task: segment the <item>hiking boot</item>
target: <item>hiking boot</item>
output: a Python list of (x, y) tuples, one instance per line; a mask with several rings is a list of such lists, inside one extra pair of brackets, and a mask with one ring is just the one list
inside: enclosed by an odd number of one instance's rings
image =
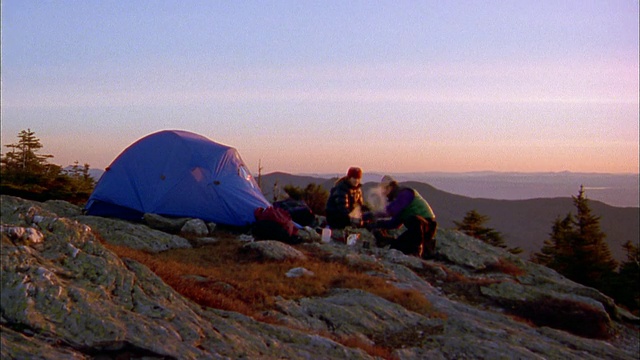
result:
[(434, 238), (430, 238), (432, 239), (426, 239), (424, 243), (422, 244), (423, 248), (422, 258), (425, 259), (433, 259), (435, 256), (435, 252), (436, 242)]

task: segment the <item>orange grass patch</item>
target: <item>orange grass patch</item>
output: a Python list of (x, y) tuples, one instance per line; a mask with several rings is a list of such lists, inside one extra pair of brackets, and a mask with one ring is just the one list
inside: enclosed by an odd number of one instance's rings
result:
[(499, 258), (498, 262), (491, 265), (487, 267), (486, 271), (499, 272), (509, 275), (513, 276), (517, 276), (524, 275), (525, 271), (512, 262), (503, 258)]
[(346, 338), (340, 339), (336, 339), (336, 341), (347, 347), (354, 348), (358, 348), (364, 351), (370, 355), (375, 357), (379, 357), (388, 360), (396, 360), (397, 358), (393, 356), (391, 350), (387, 348), (370, 344), (354, 336), (351, 336)]
[[(417, 291), (399, 289), (383, 279), (362, 273), (361, 265), (351, 267), (347, 264), (308, 254), (308, 260), (281, 262), (257, 262), (246, 258), (240, 251), (242, 243), (234, 239), (223, 239), (217, 243), (197, 248), (172, 250), (156, 254), (151, 254), (125, 247), (105, 243), (105, 246), (120, 256), (130, 258), (147, 266), (170, 286), (184, 296), (203, 306), (238, 312), (261, 320), (261, 313), (274, 308), (274, 298), (278, 296), (288, 299), (293, 299), (326, 295), (328, 291), (334, 288), (349, 288), (365, 290), (402, 306), (409, 310), (426, 315), (431, 315), (431, 304)], [(292, 267), (303, 267), (313, 272), (315, 276), (305, 276), (297, 278), (289, 278), (285, 275)]]

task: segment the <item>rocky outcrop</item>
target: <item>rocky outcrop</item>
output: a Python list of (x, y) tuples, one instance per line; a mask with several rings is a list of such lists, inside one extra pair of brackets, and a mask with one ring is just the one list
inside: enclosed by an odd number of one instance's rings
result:
[[(313, 251), (326, 253), (330, 258), (372, 270), (369, 275), (379, 277), (398, 288), (419, 292), (431, 305), (428, 311), (413, 311), (366, 291), (350, 289), (334, 289), (326, 296), (295, 300), (275, 299), (276, 307), (267, 315), (279, 325), (267, 324), (237, 313), (202, 307), (181, 296), (143, 265), (132, 260), (120, 258), (103, 246), (102, 241), (155, 253), (167, 249), (193, 246), (186, 239), (138, 224), (81, 215), (79, 210), (62, 202), (33, 202), (1, 195), (2, 214), (0, 321), (1, 358), (89, 359), (97, 356), (156, 359), (374, 359), (374, 355), (339, 339), (355, 339), (361, 344), (378, 345), (390, 349), (389, 358), (404, 359), (514, 358), (527, 359), (638, 359), (638, 327), (625, 321), (636, 318), (616, 307), (612, 300), (595, 290), (570, 281), (551, 270), (531, 263), (454, 231), (440, 230), (437, 235), (437, 258), (427, 261), (392, 250), (332, 243), (306, 243), (295, 247), (272, 241), (250, 242), (245, 245), (246, 256), (263, 261), (288, 261)], [(296, 268), (290, 270), (291, 277), (315, 275), (306, 269)]]
[(291, 260), (303, 260), (307, 257), (301, 252), (288, 245), (278, 241), (270, 240), (264, 240), (266, 241), (251, 242), (246, 244), (242, 247), (242, 251), (248, 256), (262, 260), (282, 261)]

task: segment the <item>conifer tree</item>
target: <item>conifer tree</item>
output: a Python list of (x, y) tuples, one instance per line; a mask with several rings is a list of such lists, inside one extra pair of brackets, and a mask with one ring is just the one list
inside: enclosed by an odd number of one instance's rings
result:
[(29, 129), (23, 130), (18, 134), (18, 142), (14, 144), (5, 145), (5, 147), (12, 149), (4, 155), (1, 160), (2, 168), (2, 175), (7, 177), (11, 181), (16, 181), (24, 183), (41, 183), (44, 176), (52, 178), (58, 175), (59, 171), (55, 172), (60, 168), (55, 168), (49, 165), (47, 159), (54, 157), (51, 155), (46, 155), (38, 154), (38, 152), (43, 146), (38, 138), (36, 137), (34, 132)]
[(303, 189), (297, 186), (291, 185), (285, 185), (284, 190), (291, 198), (304, 201), (314, 214), (324, 215), (326, 203), (328, 199), (328, 191), (326, 190), (320, 185), (314, 183), (310, 183)]
[(621, 264), (618, 277), (619, 281), (616, 285), (616, 300), (637, 314), (640, 307), (640, 289), (637, 284), (640, 284), (640, 247), (634, 245), (631, 241), (627, 241), (623, 246), (627, 254), (627, 260)]
[(6, 194), (42, 201), (50, 199), (61, 199), (76, 203), (84, 203), (94, 188), (95, 182), (89, 173), (90, 167), (87, 163), (81, 168), (77, 161), (70, 170), (64, 171), (61, 166), (49, 163), (48, 159), (53, 158), (53, 155), (45, 155), (37, 153), (43, 146), (32, 130), (28, 129), (21, 131), (18, 135), (18, 142), (14, 144), (4, 145), (11, 149), (0, 158), (0, 190)]
[(574, 220), (572, 214), (568, 214), (563, 218), (558, 217), (555, 221), (552, 227), (552, 231), (549, 239), (545, 240), (541, 252), (533, 254), (532, 261), (560, 271), (561, 267), (564, 271), (565, 266), (573, 256), (572, 237), (574, 234), (573, 224)]
[(325, 214), (325, 207), (329, 196), (329, 192), (322, 186), (318, 184), (312, 183), (306, 186), (304, 190), (304, 200), (314, 213), (321, 215)]
[(584, 188), (581, 186), (578, 196), (572, 196), (573, 203), (577, 211), (575, 217), (569, 214), (563, 220), (557, 219), (554, 224), (549, 238), (545, 243), (540, 253), (535, 253), (531, 259), (554, 269), (568, 278), (584, 285), (595, 287), (601, 289), (605, 287), (607, 279), (611, 279), (618, 264), (613, 258), (605, 240), (606, 234), (600, 230), (599, 217), (592, 214), (588, 200), (585, 195)]
[(78, 161), (75, 161), (73, 166), (68, 170), (64, 171), (69, 178), (70, 182), (70, 190), (75, 193), (91, 193), (95, 185), (95, 181), (89, 173), (90, 165), (86, 163), (81, 167)]
[(584, 192), (584, 187), (581, 186), (578, 196), (573, 198), (574, 204), (577, 210), (576, 223), (577, 229), (576, 246), (576, 257), (582, 265), (583, 269), (577, 269), (582, 272), (576, 275), (577, 281), (582, 278), (584, 284), (597, 286), (617, 268), (617, 263), (613, 258), (605, 239), (607, 235), (600, 230), (600, 217), (593, 215)]
[[(489, 220), (488, 216), (480, 214), (475, 210), (469, 210), (461, 222), (454, 221), (456, 229), (468, 235), (478, 239), (490, 245), (506, 249), (507, 247), (501, 233), (492, 228), (485, 227), (484, 224)], [(507, 250), (514, 254), (522, 253), (522, 249), (518, 248), (512, 248)]]

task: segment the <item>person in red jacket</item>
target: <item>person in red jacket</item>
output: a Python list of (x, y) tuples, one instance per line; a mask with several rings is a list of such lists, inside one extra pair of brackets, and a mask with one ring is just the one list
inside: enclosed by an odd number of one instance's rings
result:
[[(428, 202), (414, 189), (407, 187), (401, 187), (391, 176), (385, 175), (382, 179), (380, 184), (383, 193), (387, 198), (388, 203), (383, 214), (377, 214), (377, 216), (385, 216), (389, 218), (375, 221), (370, 227), (374, 230), (378, 246), (385, 246), (389, 244), (391, 248), (399, 250), (406, 254), (427, 258), (435, 256), (435, 234), (437, 227), (436, 217)], [(408, 229), (395, 239), (385, 236), (383, 232), (374, 229), (396, 229), (403, 225)]]
[(331, 190), (326, 206), (326, 219), (330, 228), (335, 229), (342, 229), (353, 224), (350, 215), (356, 208), (360, 208), (364, 204), (364, 200), (360, 182), (362, 177), (362, 170), (357, 167), (352, 167), (348, 169), (347, 175), (339, 179)]

